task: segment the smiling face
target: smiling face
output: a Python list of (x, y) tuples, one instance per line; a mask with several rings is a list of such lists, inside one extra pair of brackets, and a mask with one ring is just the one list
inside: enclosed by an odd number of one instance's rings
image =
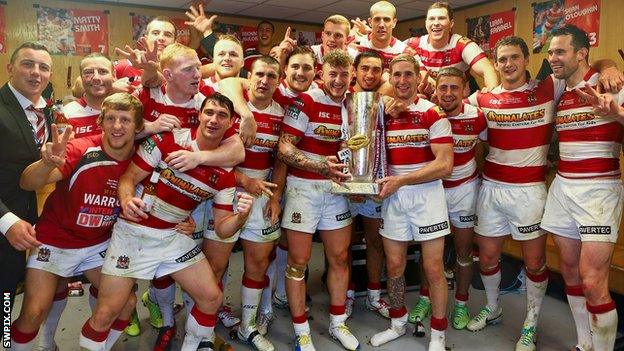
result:
[(214, 54), (213, 56), (216, 69), (216, 74), (218, 79), (222, 79), (230, 77), (237, 77), (243, 65), (243, 51), (241, 46), (236, 42), (229, 40), (219, 40), (214, 47)]
[(327, 63), (324, 63), (323, 68), (323, 75), (324, 89), (327, 95), (333, 100), (337, 102), (342, 101), (351, 81), (352, 75), (352, 68), (349, 66), (345, 67), (337, 66), (333, 66)]
[(427, 13), (425, 24), (429, 37), (433, 41), (448, 41), (450, 37), (452, 28), (454, 24), (454, 21), (450, 19), (447, 10), (444, 8), (431, 8)]
[(588, 53), (584, 47), (577, 51), (576, 52), (572, 44), (572, 35), (561, 35), (559, 36), (554, 36), (551, 41), (548, 52), (548, 59), (555, 77), (559, 79), (568, 79), (578, 70), (581, 63), (585, 61)]
[(258, 39), (260, 46), (266, 46), (264, 47), (271, 45), (272, 40), (274, 33), (273, 28), (270, 24), (265, 22), (258, 25), (257, 29), (258, 35)]
[(125, 149), (132, 148), (134, 144), (135, 132), (137, 128), (135, 121), (135, 110), (112, 110), (106, 110), (101, 120), (101, 127), (103, 131), (103, 143), (112, 150), (117, 152)]
[(512, 45), (502, 45), (496, 49), (495, 68), (499, 73), (504, 89), (514, 89), (523, 85), (526, 81), (526, 71), (529, 61), (528, 57), (525, 57), (520, 46)]
[(199, 124), (197, 137), (202, 140), (207, 144), (217, 146), (220, 142), (228, 128), (232, 125), (231, 114), (230, 110), (227, 108), (218, 104), (215, 100), (208, 100), (204, 105), (199, 115)]
[(41, 96), (41, 94), (48, 84), (52, 73), (52, 62), (50, 54), (43, 50), (36, 50), (29, 48), (22, 48), (17, 53), (13, 62), (7, 65), (9, 81), (14, 88), (31, 101), (36, 103)]
[(95, 98), (102, 98), (112, 94), (112, 86), (114, 79), (112, 63), (105, 57), (84, 58), (81, 63), (81, 77), (85, 93), (85, 95)]
[(416, 97), (417, 89), (420, 78), (418, 71), (414, 66), (414, 64), (408, 61), (398, 61), (391, 65), (390, 72), (390, 76), (389, 83), (393, 86), (395, 97), (401, 100), (411, 101)]
[(438, 105), (444, 109), (449, 115), (454, 116), (460, 107), (463, 97), (465, 82), (463, 77), (453, 76), (449, 75), (439, 76), (435, 92), (438, 99)]
[(160, 55), (164, 49), (175, 42), (175, 28), (173, 24), (169, 22), (163, 21), (155, 20), (150, 23), (146, 29), (146, 36), (149, 47), (153, 50), (153, 46), (156, 45), (158, 55)]
[(285, 69), (286, 78), (285, 79), (287, 84), (290, 89), (296, 92), (302, 92), (307, 91), (313, 82), (315, 75), (315, 65), (314, 58), (308, 54), (297, 54), (292, 56), (291, 56)]
[(380, 58), (372, 57), (366, 57), (361, 59), (356, 69), (356, 81), (359, 86), (365, 91), (373, 91), (377, 89), (381, 84), (381, 80), (383, 71), (382, 65), (382, 61)]

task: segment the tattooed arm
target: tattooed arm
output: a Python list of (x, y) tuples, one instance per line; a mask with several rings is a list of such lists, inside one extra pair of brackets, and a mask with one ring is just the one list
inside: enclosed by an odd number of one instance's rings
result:
[(347, 165), (339, 163), (339, 162), (336, 156), (329, 156), (321, 160), (313, 160), (304, 155), (296, 146), (296, 145), (302, 138), (282, 131), (279, 142), (278, 149), (278, 158), (287, 165), (308, 171), (315, 172), (322, 176), (337, 182), (341, 182), (348, 179), (348, 175), (341, 172)]

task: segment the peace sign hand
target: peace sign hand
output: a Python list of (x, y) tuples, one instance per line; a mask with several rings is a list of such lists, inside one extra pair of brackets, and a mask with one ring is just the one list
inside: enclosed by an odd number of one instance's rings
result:
[(612, 95), (608, 93), (602, 94), (597, 91), (587, 82), (585, 85), (586, 92), (580, 89), (574, 89), (575, 93), (581, 98), (586, 100), (592, 105), (594, 113), (597, 115), (605, 116), (608, 115), (618, 115), (620, 108), (615, 100), (614, 100)]
[(62, 135), (59, 135), (56, 124), (51, 124), (51, 132), (52, 142), (47, 142), (41, 149), (41, 157), (43, 162), (47, 165), (59, 168), (63, 166), (65, 162), (66, 150), (67, 144), (72, 135), (72, 126), (67, 127)]

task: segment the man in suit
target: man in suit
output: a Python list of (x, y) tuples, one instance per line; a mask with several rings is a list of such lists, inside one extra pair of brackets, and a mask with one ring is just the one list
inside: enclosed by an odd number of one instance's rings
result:
[(48, 84), (52, 71), (52, 59), (45, 46), (34, 42), (25, 42), (14, 51), (7, 66), (9, 81), (0, 88), (0, 234), (0, 293), (10, 293), (12, 305), (17, 284), (24, 278), (25, 266), (25, 257), (24, 250), (39, 246), (33, 225), (37, 217), (37, 205), (35, 192), (22, 190), (19, 186), (20, 175), (25, 168), (40, 157), (40, 148), (50, 137), (50, 116), (45, 114), (46, 101), (40, 96)]

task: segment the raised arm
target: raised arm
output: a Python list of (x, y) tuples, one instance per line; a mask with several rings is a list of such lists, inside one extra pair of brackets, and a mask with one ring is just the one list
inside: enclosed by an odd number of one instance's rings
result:
[(499, 85), (499, 78), (497, 73), (491, 61), (486, 57), (484, 57), (479, 60), (472, 66), (471, 71), (475, 74), (484, 79), (485, 86), (490, 89), (492, 89)]
[(20, 187), (25, 190), (34, 191), (50, 183), (54, 183), (63, 179), (63, 175), (59, 169), (65, 164), (67, 144), (72, 134), (72, 127), (69, 125), (60, 138), (56, 125), (52, 124), (51, 128), (52, 142), (49, 142), (42, 146), (41, 151), (41, 159), (28, 166), (23, 172), (20, 179)]

